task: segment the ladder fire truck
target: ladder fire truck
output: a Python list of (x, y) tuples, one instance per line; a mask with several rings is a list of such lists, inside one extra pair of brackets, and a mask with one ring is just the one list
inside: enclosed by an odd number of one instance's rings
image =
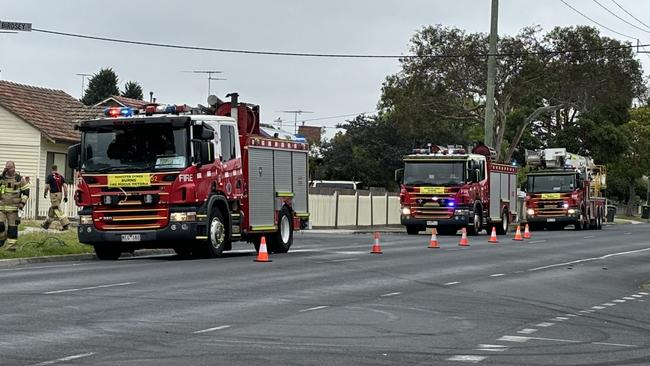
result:
[(565, 148), (550, 148), (541, 150), (527, 150), (525, 156), (530, 171), (527, 175), (526, 189), (526, 220), (530, 225), (531, 229), (554, 228), (560, 229), (573, 224), (576, 230), (590, 229), (601, 229), (605, 212), (606, 199), (600, 193), (606, 186), (606, 172), (604, 166), (596, 165), (591, 158), (567, 152)]
[(467, 153), (464, 148), (457, 146), (444, 147), (430, 145), (425, 149), (415, 149), (413, 153), (404, 157), (404, 168), (396, 170), (395, 179), (401, 186), (400, 196), (401, 208), (401, 223), (406, 226), (408, 234), (415, 235), (429, 227), (435, 227), (440, 234), (454, 234), (463, 227), (467, 227), (469, 234), (474, 235), (486, 228), (495, 226), (499, 234), (506, 234), (509, 224), (516, 216), (517, 168), (509, 165), (499, 164), (493, 161), (495, 153), (482, 145), (483, 150), (475, 148), (473, 153)]
[(234, 241), (251, 241), (258, 250), (262, 234), (267, 238), (269, 252), (286, 253), (293, 243), (293, 231), (306, 228), (308, 217), (308, 145), (303, 143), (260, 136), (259, 106), (238, 102), (238, 94), (232, 93), (230, 103), (225, 103), (213, 96), (208, 100), (211, 105), (200, 110), (178, 105), (148, 105), (140, 112), (129, 108), (106, 108), (104, 118), (80, 122), (77, 127), (81, 133), (81, 142), (68, 150), (68, 165), (78, 171), (75, 201), (80, 209), (78, 233), (80, 242), (93, 245), (98, 258), (115, 260), (123, 253), (143, 248), (172, 248), (182, 256), (217, 257), (231, 248)]

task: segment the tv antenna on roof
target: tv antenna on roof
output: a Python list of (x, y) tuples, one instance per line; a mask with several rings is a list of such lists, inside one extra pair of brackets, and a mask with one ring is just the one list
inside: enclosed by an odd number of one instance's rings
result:
[(188, 73), (203, 74), (207, 74), (208, 86), (208, 96), (211, 95), (211, 81), (216, 80), (228, 80), (224, 78), (217, 78), (212, 76), (217, 74), (221, 74), (223, 73), (222, 71), (212, 70), (193, 70), (191, 71), (182, 71)]
[(294, 134), (297, 134), (297, 116), (302, 114), (305, 113), (314, 113), (313, 111), (293, 110), (284, 110), (279, 112), (286, 113), (290, 113), (294, 114)]

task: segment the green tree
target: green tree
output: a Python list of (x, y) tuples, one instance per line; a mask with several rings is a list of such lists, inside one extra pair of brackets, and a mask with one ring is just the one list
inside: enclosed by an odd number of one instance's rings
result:
[(143, 92), (142, 88), (138, 82), (133, 81), (129, 81), (124, 85), (124, 90), (121, 94), (121, 96), (134, 99), (142, 100), (143, 98)]
[(111, 96), (119, 94), (118, 83), (118, 78), (114, 71), (110, 68), (103, 68), (90, 79), (87, 88), (81, 101), (86, 105), (93, 105)]

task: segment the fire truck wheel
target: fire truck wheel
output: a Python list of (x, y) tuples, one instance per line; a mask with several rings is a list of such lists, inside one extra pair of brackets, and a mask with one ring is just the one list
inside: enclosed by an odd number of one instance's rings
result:
[(601, 211), (599, 209), (596, 219), (596, 230), (601, 230), (603, 226), (603, 215)]
[(202, 253), (204, 257), (213, 258), (221, 256), (226, 245), (226, 229), (221, 211), (216, 207), (211, 210), (210, 218), (208, 228), (208, 240), (203, 244), (204, 249)]
[(292, 218), (289, 210), (285, 207), (279, 212), (278, 219), (278, 231), (270, 236), (269, 250), (274, 253), (287, 253), (292, 245), (293, 237), (293, 227)]
[(480, 211), (477, 206), (474, 213), (473, 220), (473, 225), (468, 227), (468, 234), (471, 235), (478, 235), (482, 230), (482, 219)]
[(418, 235), (420, 231), (422, 231), (426, 229), (419, 226), (411, 225), (407, 226), (406, 225), (407, 234), (410, 235)]
[(98, 259), (103, 260), (116, 260), (120, 257), (122, 249), (107, 245), (98, 245), (94, 247), (95, 253)]
[(501, 224), (500, 224), (496, 226), (496, 230), (498, 235), (503, 235), (507, 234), (509, 226), (509, 216), (507, 210), (504, 210), (501, 215), (501, 220), (502, 220)]

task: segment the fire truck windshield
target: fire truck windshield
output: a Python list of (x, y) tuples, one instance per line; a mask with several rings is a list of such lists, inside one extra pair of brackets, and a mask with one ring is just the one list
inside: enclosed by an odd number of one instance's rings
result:
[(108, 171), (145, 171), (179, 169), (187, 167), (189, 158), (188, 133), (187, 127), (177, 127), (167, 124), (153, 125), (148, 125), (116, 127), (102, 127), (84, 130), (82, 138), (82, 149), (81, 166), (83, 170), (91, 172)]
[(547, 193), (556, 192), (560, 193), (565, 192), (573, 192), (575, 185), (575, 174), (559, 174), (557, 175), (528, 175), (528, 192), (533, 193)]
[(448, 186), (462, 184), (465, 180), (465, 162), (406, 162), (404, 170), (404, 185), (435, 186)]

